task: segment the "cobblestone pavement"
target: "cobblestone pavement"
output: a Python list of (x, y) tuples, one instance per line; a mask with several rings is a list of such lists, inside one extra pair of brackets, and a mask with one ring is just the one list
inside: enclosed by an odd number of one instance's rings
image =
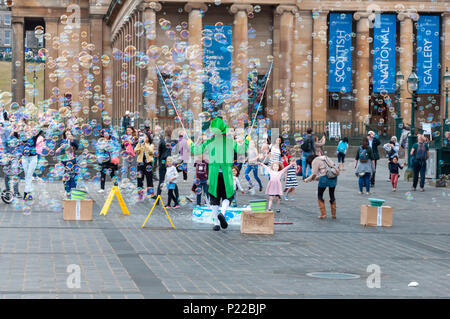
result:
[[(413, 199), (408, 194), (411, 185), (401, 178), (397, 192), (393, 193), (387, 179), (386, 160), (379, 161), (376, 185), (372, 197), (383, 198), (394, 210), (394, 224), (392, 228), (370, 227), (365, 228), (359, 224), (360, 205), (368, 203), (367, 196), (357, 194), (357, 182), (351, 162), (340, 176), (336, 193), (339, 219), (319, 220), (316, 196), (317, 183), (300, 183), (295, 195), (296, 201), (283, 201), (276, 221), (294, 223), (290, 225), (275, 225), (275, 234), (271, 236), (240, 234), (239, 226), (231, 225), (226, 231), (212, 232), (212, 226), (192, 222), (190, 205), (168, 211), (177, 229), (172, 229), (160, 205), (152, 214), (145, 228), (140, 228), (151, 207), (151, 202), (133, 202), (131, 195), (123, 194), (131, 214), (124, 217), (115, 199), (106, 217), (98, 215), (109, 192), (97, 193), (98, 185), (89, 184), (91, 196), (95, 199), (93, 222), (63, 221), (62, 211), (49, 201), (49, 196), (62, 204), (63, 188), (61, 183), (35, 183), (35, 200), (30, 213), (15, 205), (0, 204), (0, 298), (393, 298), (450, 297), (450, 190), (426, 186), (426, 192), (412, 192)], [(338, 272), (360, 275), (358, 279), (344, 280), (315, 278), (308, 276), (309, 272)], [(377, 264), (381, 270), (381, 288), (367, 288), (368, 265)], [(79, 288), (69, 288), (67, 267), (72, 264), (80, 266), (81, 280)], [(179, 183), (181, 195), (188, 195), (193, 181), (191, 176), (188, 181)], [(266, 198), (262, 192), (253, 196), (239, 195), (239, 202), (244, 203), (256, 198)], [(407, 287), (412, 280), (420, 284), (416, 287)], [(247, 185), (242, 175), (242, 184)]]

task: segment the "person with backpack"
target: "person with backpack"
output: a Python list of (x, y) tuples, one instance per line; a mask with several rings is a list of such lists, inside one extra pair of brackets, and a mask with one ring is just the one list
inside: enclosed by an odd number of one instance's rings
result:
[(327, 215), (326, 212), (325, 202), (323, 198), (323, 194), (328, 186), (329, 191), (331, 214), (333, 219), (336, 219), (336, 204), (335, 191), (337, 184), (337, 178), (339, 174), (339, 170), (334, 163), (329, 157), (325, 156), (317, 156), (315, 153), (307, 157), (306, 163), (311, 167), (311, 175), (303, 181), (307, 183), (314, 180), (318, 180), (318, 204), (321, 214), (317, 217), (320, 219), (325, 219)]
[(415, 191), (418, 183), (419, 175), (420, 173), (420, 186), (422, 193), (424, 190), (425, 179), (426, 167), (426, 162), (429, 157), (429, 147), (425, 140), (425, 137), (422, 135), (418, 135), (418, 143), (415, 143), (412, 147), (410, 154), (412, 157), (411, 161), (412, 161), (414, 175), (413, 173), (413, 185), (412, 190)]
[(374, 165), (375, 160), (372, 149), (369, 145), (369, 141), (367, 137), (364, 137), (361, 145), (358, 150), (356, 154), (355, 161), (356, 159), (355, 165), (355, 169), (356, 169), (355, 173), (359, 178), (358, 185), (359, 183), (359, 194), (363, 194), (363, 186), (365, 185), (367, 194), (370, 194), (371, 180), (371, 175), (374, 171)]
[(201, 206), (201, 202), (202, 192), (205, 196), (208, 203), (209, 202), (208, 187), (208, 162), (204, 159), (199, 160), (195, 161), (194, 166), (196, 173), (196, 178), (194, 184), (192, 188), (193, 191), (196, 195), (196, 202), (198, 206)]
[(316, 153), (314, 139), (312, 135), (312, 128), (308, 128), (307, 130), (307, 134), (303, 141), (303, 142), (300, 147), (302, 150), (302, 174), (304, 181), (311, 173), (311, 166), (307, 171), (307, 166), (306, 161), (307, 157), (311, 155)]
[(345, 163), (344, 165), (345, 160), (346, 152), (348, 148), (348, 138), (346, 137), (344, 137), (339, 143), (337, 147), (338, 168), (339, 169), (345, 172)]

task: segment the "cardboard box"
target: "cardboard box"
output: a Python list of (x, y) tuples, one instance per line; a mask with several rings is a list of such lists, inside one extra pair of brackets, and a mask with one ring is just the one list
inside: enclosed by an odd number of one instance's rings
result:
[(380, 207), (365, 205), (361, 205), (361, 214), (360, 221), (361, 225), (368, 226), (378, 226), (391, 227), (393, 220), (393, 208), (388, 206), (380, 206)]
[(91, 198), (86, 200), (64, 200), (64, 206), (63, 219), (67, 221), (73, 221), (77, 220), (86, 221), (90, 221), (94, 218), (92, 216), (93, 210), (93, 204), (94, 202)]
[(241, 234), (267, 234), (271, 235), (274, 234), (274, 212), (258, 212), (244, 211), (241, 215)]

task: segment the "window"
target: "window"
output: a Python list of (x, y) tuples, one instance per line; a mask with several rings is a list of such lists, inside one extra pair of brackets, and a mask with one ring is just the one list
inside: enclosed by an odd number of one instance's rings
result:
[(11, 25), (11, 16), (9, 15), (5, 15), (4, 18), (4, 24), (7, 25)]
[(7, 46), (11, 46), (11, 31), (9, 30), (5, 30), (4, 33), (4, 45)]

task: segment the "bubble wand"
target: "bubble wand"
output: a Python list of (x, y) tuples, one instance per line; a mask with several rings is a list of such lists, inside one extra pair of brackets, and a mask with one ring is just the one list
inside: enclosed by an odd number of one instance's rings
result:
[(189, 136), (185, 128), (181, 118), (179, 114), (176, 106), (172, 98), (170, 91), (169, 91), (158, 67), (155, 62), (155, 67), (161, 80), (168, 95), (171, 101), (177, 116), (180, 121), (182, 127), (185, 133), (186, 137), (190, 137)]
[(256, 118), (258, 114), (265, 91), (267, 87), (268, 82), (270, 78), (271, 71), (273, 66), (273, 62), (271, 62), (268, 72), (268, 73), (267, 77), (266, 82), (263, 89), (260, 100), (258, 104), (257, 111), (256, 109), (255, 115), (253, 119), (252, 124), (251, 126), (248, 134), (250, 135), (252, 130), (255, 123)]

